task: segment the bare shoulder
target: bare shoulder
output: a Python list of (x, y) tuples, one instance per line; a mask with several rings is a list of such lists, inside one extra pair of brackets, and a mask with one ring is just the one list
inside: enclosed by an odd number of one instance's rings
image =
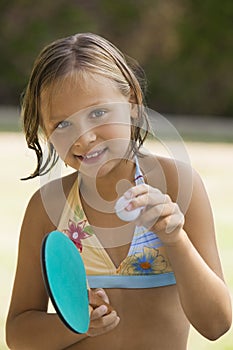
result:
[(185, 217), (184, 229), (193, 244), (200, 254), (212, 269), (222, 278), (222, 272), (216, 242), (215, 229), (212, 210), (208, 195), (204, 183), (196, 170), (195, 170), (189, 165), (176, 160), (152, 155), (150, 155), (140, 159), (140, 165), (146, 177), (148, 184), (152, 186), (160, 189), (163, 193), (167, 193), (179, 206)]
[[(45, 185), (41, 189), (34, 193), (29, 202), (25, 213), (21, 229), (19, 242), (17, 267), (12, 300), (9, 312), (9, 318), (15, 315), (18, 315), (26, 310), (40, 310), (45, 311), (47, 308), (48, 297), (45, 289), (41, 271), (41, 250), (43, 238), (50, 232), (54, 230), (64, 205), (65, 200), (74, 182), (77, 175), (73, 174), (64, 178), (53, 181)], [(62, 194), (60, 193), (62, 188)]]
[(201, 217), (205, 223), (204, 216), (208, 218), (210, 223), (212, 216), (212, 211), (207, 192), (203, 181), (199, 173), (188, 164), (182, 162), (177, 160), (153, 155), (151, 155), (142, 159), (142, 163), (148, 171), (146, 174), (146, 179), (151, 186), (156, 187), (164, 193), (167, 193), (171, 198), (173, 200), (177, 202), (187, 218), (191, 217), (197, 219)]
[(24, 220), (24, 224), (29, 220), (35, 224), (32, 226), (40, 227), (40, 232), (43, 234), (49, 232), (56, 228), (57, 226), (68, 196), (74, 182), (77, 177), (77, 173), (76, 172), (61, 178), (57, 179), (50, 182), (45, 185), (36, 191), (32, 196), (28, 204), (26, 211)]
[(172, 200), (177, 202), (183, 210), (187, 209), (189, 203), (192, 195), (193, 187), (193, 182), (195, 177), (199, 178), (198, 173), (197, 175), (189, 163), (187, 164), (178, 160), (166, 157), (150, 154), (146, 155), (139, 160), (141, 168), (145, 175), (146, 180), (148, 184), (159, 189), (160, 191), (169, 195), (172, 199)]

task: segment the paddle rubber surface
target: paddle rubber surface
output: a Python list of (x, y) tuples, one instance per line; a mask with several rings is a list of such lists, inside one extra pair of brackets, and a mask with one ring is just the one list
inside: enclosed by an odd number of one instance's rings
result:
[(63, 233), (59, 231), (53, 231), (46, 236), (42, 244), (41, 257), (43, 275), (46, 287), (54, 307), (63, 322), (73, 331), (77, 333), (86, 333), (89, 327), (90, 320), (89, 313), (89, 304), (85, 270), (81, 256), (77, 248), (71, 240)]

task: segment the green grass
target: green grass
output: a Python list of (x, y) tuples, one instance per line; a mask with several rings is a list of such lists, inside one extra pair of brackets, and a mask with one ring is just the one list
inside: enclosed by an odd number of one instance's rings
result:
[[(31, 152), (27, 151), (23, 136), (18, 133), (0, 133), (0, 159), (2, 167), (0, 178), (1, 204), (0, 266), (0, 278), (1, 282), (0, 297), (0, 350), (6, 350), (4, 330), (5, 320), (9, 304), (16, 263), (18, 238), (22, 219), (28, 200), (31, 195), (39, 185), (39, 180), (23, 182), (18, 179), (29, 174), (34, 169), (35, 161), (34, 155)], [(233, 295), (233, 274), (232, 263), (233, 241), (233, 217), (232, 213), (233, 183), (233, 164), (232, 160), (233, 150), (233, 144), (225, 144), (187, 143), (186, 146), (190, 156), (193, 165), (201, 174), (210, 197), (215, 217), (217, 232), (217, 238), (222, 262), (226, 280)], [(211, 342), (205, 339), (192, 329), (189, 340), (189, 350), (233, 350), (233, 331), (229, 332), (219, 340), (215, 342)], [(157, 149), (157, 145), (152, 145), (153, 150)]]

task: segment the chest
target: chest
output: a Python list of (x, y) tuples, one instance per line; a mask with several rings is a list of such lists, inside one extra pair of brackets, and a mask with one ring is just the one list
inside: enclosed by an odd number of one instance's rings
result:
[(100, 211), (90, 206), (84, 201), (82, 204), (88, 221), (93, 228), (94, 232), (102, 246), (106, 251), (116, 268), (126, 257), (129, 251), (135, 228), (135, 224), (126, 222), (124, 222), (117, 217), (113, 210), (110, 209), (108, 213)]

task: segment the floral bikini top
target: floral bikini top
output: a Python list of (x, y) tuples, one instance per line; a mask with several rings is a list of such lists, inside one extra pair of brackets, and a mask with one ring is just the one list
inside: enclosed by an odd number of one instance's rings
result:
[[(79, 194), (79, 176), (73, 186), (70, 192), (57, 229), (68, 235), (76, 245), (80, 252), (85, 266), (88, 282), (90, 288), (150, 288), (171, 285), (176, 283), (175, 277), (170, 264), (166, 255), (165, 248), (156, 234), (141, 226), (136, 226), (127, 256), (121, 263), (117, 269), (107, 252), (101, 244), (87, 220), (83, 210)], [(144, 179), (140, 170), (137, 158), (135, 158), (136, 167), (135, 178), (135, 185), (144, 183)]]

